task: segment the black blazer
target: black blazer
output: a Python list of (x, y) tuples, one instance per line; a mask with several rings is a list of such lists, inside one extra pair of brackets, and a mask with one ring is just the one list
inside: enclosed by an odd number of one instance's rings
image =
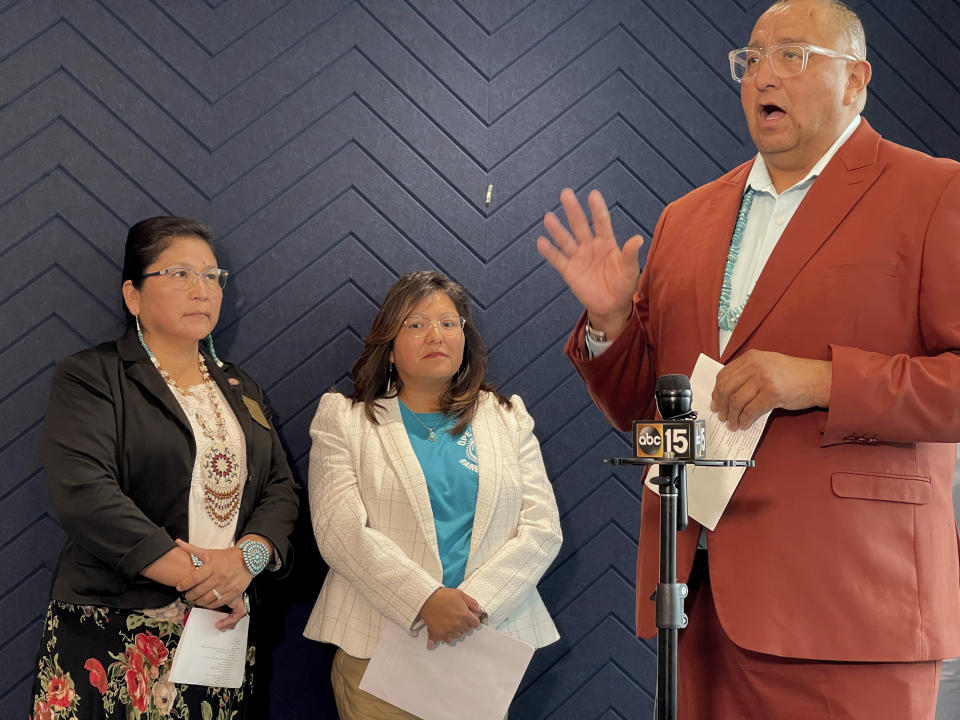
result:
[[(177, 591), (139, 575), (140, 571), (175, 546), (174, 538), (188, 539), (188, 498), (196, 450), (192, 429), (181, 407), (145, 353), (134, 332), (128, 331), (122, 338), (80, 352), (65, 359), (55, 370), (44, 426), (43, 458), (50, 497), (68, 538), (59, 559), (52, 583), (51, 598), (70, 603), (133, 609), (161, 607), (176, 598)], [(227, 362), (222, 369), (207, 357), (208, 371), (226, 397), (245, 435), (248, 473), (238, 516), (237, 537), (253, 532), (270, 539), (286, 572), (292, 562), (290, 538), (298, 512), (297, 489), (259, 386), (247, 375)]]

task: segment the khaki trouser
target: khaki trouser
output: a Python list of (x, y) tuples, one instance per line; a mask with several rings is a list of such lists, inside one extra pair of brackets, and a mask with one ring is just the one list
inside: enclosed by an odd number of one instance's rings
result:
[(369, 662), (369, 659), (356, 658), (338, 649), (335, 655), (331, 672), (332, 686), (340, 720), (419, 720), (415, 716), (359, 689), (359, 684)]
[(332, 686), (340, 720), (419, 720), (417, 717), (359, 689), (359, 684), (370, 660), (356, 658), (338, 649), (335, 655), (331, 672)]

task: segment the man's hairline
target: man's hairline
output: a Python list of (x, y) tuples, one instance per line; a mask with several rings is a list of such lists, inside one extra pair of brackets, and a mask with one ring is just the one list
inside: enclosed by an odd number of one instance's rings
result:
[[(844, 48), (824, 46), (832, 50), (846, 53), (854, 57), (859, 61), (867, 61), (866, 41), (863, 32), (862, 21), (857, 13), (844, 3), (839, 3), (834, 0), (775, 0), (758, 18), (757, 23), (772, 10), (779, 8), (785, 8), (796, 2), (820, 5), (826, 14), (825, 27), (833, 36), (831, 45), (839, 39)], [(850, 30), (854, 25), (845, 17), (849, 12), (860, 25), (860, 34)], [(756, 22), (751, 33), (751, 39), (756, 28)], [(859, 41), (862, 36), (863, 40), (862, 48)], [(774, 44), (784, 44), (782, 40)]]

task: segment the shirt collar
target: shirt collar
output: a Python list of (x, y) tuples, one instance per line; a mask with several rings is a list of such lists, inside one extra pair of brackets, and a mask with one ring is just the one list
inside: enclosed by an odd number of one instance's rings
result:
[[(808, 186), (822, 171), (843, 144), (853, 133), (861, 122), (861, 116), (857, 115), (846, 128), (827, 151), (810, 170), (804, 178), (783, 192)], [(758, 152), (748, 177), (745, 189), (752, 187), (755, 191), (768, 193), (776, 197), (778, 194), (769, 175), (767, 166)]]

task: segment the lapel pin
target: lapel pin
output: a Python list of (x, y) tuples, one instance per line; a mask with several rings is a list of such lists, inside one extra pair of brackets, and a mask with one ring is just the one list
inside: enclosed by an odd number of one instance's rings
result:
[(228, 383), (231, 385), (236, 386), (240, 385), (240, 381), (235, 378), (232, 377), (228, 378)]

